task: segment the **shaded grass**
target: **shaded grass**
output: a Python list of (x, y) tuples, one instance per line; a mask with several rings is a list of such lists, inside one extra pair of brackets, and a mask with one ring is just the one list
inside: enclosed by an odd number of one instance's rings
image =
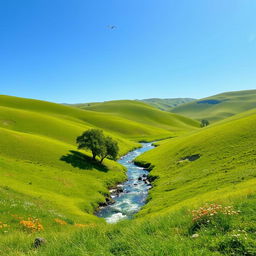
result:
[(61, 157), (60, 160), (72, 165), (73, 167), (86, 170), (91, 169), (97, 167), (97, 170), (104, 172), (107, 172), (108, 170), (105, 165), (100, 164), (97, 160), (95, 161), (90, 157), (78, 151), (72, 150), (70, 150), (68, 154)]

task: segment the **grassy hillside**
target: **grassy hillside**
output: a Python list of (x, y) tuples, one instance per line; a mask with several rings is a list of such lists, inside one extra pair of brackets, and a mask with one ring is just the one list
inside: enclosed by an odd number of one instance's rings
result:
[[(5, 96), (0, 96), (0, 173), (1, 177), (0, 186), (2, 193), (1, 199), (6, 203), (5, 211), (0, 211), (0, 220), (6, 219), (6, 210), (12, 214), (20, 214), (25, 217), (33, 216), (33, 212), (37, 212), (37, 209), (27, 210), (25, 206), (12, 209), (13, 198), (18, 197), (19, 205), (25, 203), (36, 205), (40, 205), (41, 212), (35, 215), (42, 218), (45, 224), (55, 216), (60, 215), (73, 221), (100, 221), (92, 214), (98, 203), (105, 200), (109, 187), (125, 179), (125, 175), (123, 167), (112, 161), (106, 160), (103, 167), (91, 161), (89, 152), (78, 152), (75, 143), (75, 138), (87, 129), (94, 127), (103, 128), (105, 121), (113, 125), (113, 129), (106, 129), (108, 134), (118, 141), (120, 148), (120, 155), (140, 145), (119, 136), (144, 134), (146, 129), (138, 127), (134, 123), (127, 121), (126, 125), (130, 130), (123, 126), (126, 120), (99, 113), (99, 115), (81, 110), (52, 103), (34, 100)], [(47, 214), (49, 209), (57, 214)], [(13, 218), (8, 214), (9, 221)], [(94, 121), (98, 126), (93, 125)], [(118, 123), (123, 125), (118, 127)], [(9, 193), (13, 194), (11, 198)]]
[[(71, 219), (86, 221), (99, 220), (91, 214), (100, 201), (104, 201), (108, 192), (107, 188), (125, 179), (124, 169), (118, 164), (109, 160), (104, 161), (105, 167), (96, 164), (91, 161), (89, 152), (78, 152), (75, 143), (76, 137), (86, 130), (93, 127), (104, 129), (106, 133), (118, 141), (121, 155), (140, 145), (128, 139), (138, 140), (147, 139), (157, 139), (163, 137), (170, 137), (173, 133), (166, 129), (145, 124), (115, 114), (98, 112), (80, 109), (42, 101), (6, 96), (0, 96), (0, 171), (1, 177), (0, 186), (4, 192), (2, 198), (8, 197), (10, 191), (29, 202), (34, 200), (41, 204), (49, 204), (49, 207)], [(189, 130), (190, 126), (184, 122), (184, 130)], [(5, 212), (0, 212), (0, 219), (5, 218)], [(44, 213), (45, 221), (49, 218)], [(193, 130), (195, 122), (191, 121)], [(29, 213), (22, 210), (23, 215)], [(174, 120), (174, 125), (179, 121)], [(132, 106), (136, 113), (136, 107)], [(182, 118), (178, 124), (182, 124)], [(15, 210), (9, 210), (14, 214)]]
[(196, 203), (205, 200), (223, 200), (225, 198), (254, 192), (253, 187), (256, 181), (255, 155), (256, 149), (256, 133), (254, 128), (256, 124), (256, 115), (255, 112), (233, 120), (233, 118), (213, 127), (205, 128), (198, 132), (181, 138), (171, 139), (161, 145), (155, 149), (144, 154), (139, 160), (149, 162), (154, 166), (151, 175), (159, 178), (155, 182), (155, 188), (151, 190), (151, 195), (152, 199), (140, 213), (141, 214), (157, 212), (173, 208), (177, 206)]
[[(154, 107), (164, 111), (170, 111), (173, 107), (177, 107), (178, 106), (195, 100), (196, 99), (188, 98), (168, 98), (164, 99), (160, 98), (148, 98), (150, 99), (137, 100), (135, 101), (143, 102)], [(77, 107), (82, 109), (86, 109), (87, 107), (95, 105), (100, 103), (102, 102), (96, 102), (92, 103), (88, 103), (72, 104), (63, 104), (66, 105)]]
[[(81, 132), (91, 127), (78, 122), (71, 121), (67, 119), (40, 113), (33, 112), (33, 104), (31, 104), (32, 111), (18, 109), (6, 107), (0, 107), (1, 114), (0, 143), (0, 169), (1, 177), (0, 186), (29, 198), (28, 202), (35, 197), (42, 201), (50, 203), (53, 209), (69, 216), (74, 216), (85, 221), (89, 221), (96, 218), (91, 215), (96, 207), (98, 202), (104, 201), (104, 195), (108, 194), (108, 187), (124, 179), (125, 177), (123, 168), (119, 165), (106, 159), (104, 168), (92, 162), (88, 152), (80, 152), (76, 150), (75, 140), (76, 136), (81, 134)], [(137, 144), (111, 134), (118, 141), (121, 148), (121, 153), (124, 153), (137, 146)], [(0, 218), (5, 215), (5, 212), (1, 212)]]
[[(32, 135), (24, 134), (0, 129), (1, 145), (0, 169), (1, 179), (0, 185), (2, 189), (10, 190), (28, 197), (27, 202), (35, 198), (48, 202), (52, 205), (53, 209), (69, 216), (76, 216), (78, 220), (88, 221), (95, 218), (88, 214), (92, 214), (98, 202), (104, 201), (104, 194), (108, 194), (107, 187), (113, 185), (117, 182), (125, 178), (124, 171), (119, 165), (106, 160), (104, 168), (95, 164), (85, 155), (78, 155), (76, 148), (61, 142)], [(5, 215), (5, 211), (0, 214), (1, 219)], [(16, 212), (10, 211), (14, 214)]]
[[(216, 125), (198, 130), (184, 136), (159, 142), (159, 146), (136, 159), (142, 164), (150, 163), (152, 169), (150, 174), (152, 178), (156, 178), (153, 182), (153, 187), (150, 191), (149, 201), (137, 215), (137, 219), (130, 221), (125, 221), (115, 225), (98, 224), (94, 226), (87, 226), (80, 230), (75, 230), (70, 223), (65, 226), (69, 233), (51, 233), (43, 233), (49, 242), (46, 246), (37, 251), (37, 255), (74, 255), (78, 256), (87, 255), (127, 256), (138, 255), (235, 255), (256, 255), (256, 227), (255, 223), (256, 183), (255, 157), (256, 151), (256, 133), (254, 128), (256, 124), (256, 112), (251, 110), (235, 117), (231, 117)], [(16, 233), (12, 235), (6, 235), (2, 241), (2, 245), (6, 247), (6, 255), (10, 255), (14, 248), (16, 253), (24, 252), (32, 256), (34, 252), (29, 245), (32, 239), (21, 233)], [(192, 209), (205, 212), (197, 221), (193, 221)]]
[(122, 100), (118, 101), (112, 101), (101, 103), (95, 103), (83, 109), (90, 110), (96, 112), (110, 113), (110, 114), (119, 116), (119, 117), (128, 119), (128, 120), (139, 123), (144, 126), (148, 127), (149, 126), (160, 134), (163, 133), (163, 129), (173, 133), (177, 133), (185, 131), (190, 131), (199, 127), (199, 123), (189, 118), (174, 114), (165, 112), (157, 109), (142, 102), (126, 100)]
[[(256, 199), (256, 130), (256, 110), (252, 110), (233, 116), (206, 128), (196, 129), (197, 123), (185, 118), (163, 112), (139, 102), (111, 102), (94, 105), (95, 109), (86, 111), (55, 104), (42, 102), (4, 97), (1, 103), (0, 152), (0, 205), (0, 249), (1, 255), (13, 255), (82, 256), (86, 255), (95, 256), (194, 255), (256, 255), (256, 227), (255, 223)], [(107, 159), (104, 167), (91, 162), (88, 152), (81, 153), (76, 150), (72, 137), (79, 131), (92, 126), (94, 114), (98, 119), (99, 124), (103, 125), (106, 120), (100, 121), (100, 117), (114, 117), (118, 119), (149, 128), (154, 125), (159, 129), (169, 131), (175, 126), (184, 131), (192, 131), (179, 137), (157, 142), (158, 147), (140, 156), (137, 160), (141, 165), (150, 165), (150, 176), (154, 186), (150, 191), (149, 200), (134, 220), (126, 221), (113, 225), (103, 223), (92, 214), (98, 202), (103, 201), (108, 192), (108, 187), (125, 178), (124, 171), (120, 165)], [(119, 132), (109, 126), (107, 130), (109, 134), (119, 140), (123, 153), (138, 144), (126, 139), (136, 137), (121, 127)], [(31, 244), (36, 236), (41, 236), (47, 239), (47, 244), (38, 250), (32, 249)], [(23, 225), (19, 221), (31, 221), (36, 224), (38, 220), (45, 230), (33, 230)], [(197, 220), (193, 220), (193, 208), (202, 214)], [(176, 117), (172, 124), (168, 116)], [(15, 102), (12, 108), (11, 100)]]
[[(59, 131), (61, 127), (71, 130), (77, 128), (75, 133), (77, 136), (77, 129), (87, 127), (97, 127), (105, 130), (118, 137), (123, 137), (138, 140), (144, 139), (153, 140), (172, 136), (175, 132), (188, 131), (199, 126), (197, 122), (180, 116), (159, 111), (143, 103), (139, 103), (132, 101), (125, 102), (123, 109), (119, 108), (119, 103), (114, 104), (114, 108), (118, 108), (122, 113), (115, 112), (108, 108), (104, 111), (100, 108), (96, 111), (91, 111), (92, 109), (85, 110), (53, 103), (7, 96), (0, 96), (0, 106), (3, 114), (2, 123), (0, 119), (0, 125), (5, 128), (19, 129), (18, 126), (22, 126), (19, 130), (33, 133), (34, 132), (44, 133), (40, 128), (40, 119), (42, 123), (46, 130), (49, 123), (49, 131), (51, 133), (55, 131), (57, 136), (59, 136)], [(25, 126), (34, 118), (36, 125), (30, 132)], [(73, 138), (70, 133), (64, 137), (66, 139)], [(14, 122), (15, 118), (19, 118), (20, 122)], [(127, 116), (127, 109), (130, 114)], [(57, 127), (52, 126), (57, 123)], [(67, 122), (67, 127), (63, 124)], [(41, 119), (42, 115), (46, 116)], [(12, 115), (14, 120), (12, 121)], [(24, 117), (24, 123), (22, 120)]]
[(75, 138), (87, 129), (94, 127), (102, 129), (106, 131), (118, 141), (121, 147), (121, 155), (122, 155), (134, 147), (138, 146), (138, 144), (124, 139), (123, 137), (143, 136), (149, 132), (148, 129), (128, 120), (102, 113), (93, 113), (89, 111), (85, 111), (53, 103), (7, 96), (0, 96), (0, 127), (5, 129), (18, 131), (20, 132), (39, 135), (45, 137), (49, 137), (75, 146)]
[(246, 91), (241, 91), (224, 93), (202, 99), (189, 103), (173, 108), (172, 111), (174, 113), (180, 114), (197, 120), (206, 119), (211, 122), (215, 122), (224, 119), (228, 117), (251, 109), (256, 108), (256, 90), (250, 90)]
[(141, 101), (146, 103), (161, 110), (165, 111), (169, 111), (173, 108), (195, 100), (196, 99), (188, 98), (168, 98), (164, 99), (158, 98), (151, 98), (149, 99), (145, 99), (141, 100)]

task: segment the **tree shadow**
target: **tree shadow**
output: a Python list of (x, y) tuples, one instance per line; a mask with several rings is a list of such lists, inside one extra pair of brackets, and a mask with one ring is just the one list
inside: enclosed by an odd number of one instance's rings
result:
[(102, 172), (107, 172), (108, 170), (106, 167), (95, 160), (94, 160), (88, 156), (78, 151), (70, 150), (68, 154), (66, 155), (61, 156), (60, 160), (72, 165), (73, 167), (85, 170), (87, 169), (88, 170), (93, 168), (98, 170)]

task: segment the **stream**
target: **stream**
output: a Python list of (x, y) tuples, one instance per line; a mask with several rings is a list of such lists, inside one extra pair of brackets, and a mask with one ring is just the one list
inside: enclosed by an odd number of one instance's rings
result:
[(140, 209), (146, 202), (148, 190), (152, 187), (147, 179), (148, 171), (141, 167), (137, 166), (133, 163), (133, 160), (140, 155), (149, 150), (155, 147), (150, 143), (142, 143), (142, 147), (130, 152), (118, 160), (118, 162), (127, 168), (127, 179), (124, 183), (117, 185), (117, 189), (110, 190), (111, 197), (114, 201), (114, 203), (100, 208), (96, 215), (99, 217), (105, 218), (107, 223), (114, 223), (122, 219), (127, 219), (132, 218), (132, 216), (140, 210)]

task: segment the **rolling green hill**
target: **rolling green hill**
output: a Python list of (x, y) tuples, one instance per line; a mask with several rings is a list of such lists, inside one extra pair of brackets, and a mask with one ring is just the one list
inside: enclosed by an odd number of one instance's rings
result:
[[(252, 109), (232, 116), (205, 128), (197, 129), (198, 123), (190, 119), (158, 110), (141, 102), (127, 101), (106, 102), (89, 106), (86, 110), (45, 102), (5, 96), (0, 96), (0, 103), (0, 199), (0, 251), (2, 255), (82, 256), (86, 255), (95, 256), (102, 255), (106, 256), (183, 255), (212, 255), (216, 256), (227, 255), (256, 255), (256, 233), (255, 216), (256, 206), (256, 130), (256, 110)], [(90, 153), (77, 151), (73, 139), (84, 130), (93, 127), (102, 128), (106, 126), (105, 132), (117, 139), (123, 153), (137, 146), (136, 141), (143, 139), (147, 130), (147, 139), (170, 134), (177, 134), (181, 136), (156, 142), (158, 146), (135, 160), (142, 165), (151, 167), (150, 176), (153, 186), (150, 192), (148, 202), (136, 216), (135, 220), (127, 220), (114, 225), (105, 224), (92, 214), (98, 203), (103, 201), (108, 192), (108, 187), (125, 178), (124, 169), (117, 163), (106, 159), (103, 166), (90, 162)], [(229, 209), (230, 214), (220, 214), (215, 218), (210, 215), (208, 220), (199, 225), (194, 223), (191, 209), (202, 209), (207, 212), (211, 203), (220, 204), (223, 209)], [(39, 218), (46, 231), (26, 233), (20, 228), (18, 216), (25, 221), (29, 217)], [(43, 236), (48, 240), (47, 244), (38, 250), (31, 248), (31, 243), (36, 236)], [(10, 227), (5, 228), (2, 223), (8, 223)], [(249, 97), (249, 93), (242, 92), (240, 93)], [(59, 220), (66, 222), (60, 225)]]
[(255, 153), (256, 151), (256, 133), (254, 128), (256, 124), (256, 115), (255, 111), (250, 111), (236, 118), (232, 117), (224, 122), (183, 137), (173, 139), (160, 143), (159, 147), (139, 157), (138, 161), (150, 162), (154, 167), (150, 175), (158, 177), (155, 183), (155, 187), (151, 191), (151, 200), (140, 213), (141, 215), (154, 212), (158, 214), (160, 210), (174, 209), (178, 206), (196, 204), (202, 201), (225, 200), (225, 199), (254, 193), (254, 187), (256, 183)]
[[(86, 130), (93, 127), (102, 129), (109, 135), (119, 142), (120, 150), (120, 156), (139, 145), (136, 141), (144, 139), (155, 139), (172, 136), (174, 131), (188, 131), (192, 129), (196, 129), (197, 123), (189, 119), (170, 114), (173, 119), (173, 123), (168, 119), (169, 125), (172, 125), (172, 129), (167, 125), (154, 126), (153, 121), (149, 124), (132, 120), (130, 112), (130, 119), (115, 113), (106, 113), (80, 109), (53, 103), (35, 100), (6, 96), (0, 96), (0, 162), (1, 160), (0, 171), (1, 176), (0, 187), (3, 191), (7, 189), (31, 199), (37, 197), (40, 202), (47, 202), (55, 209), (69, 216), (87, 221), (98, 218), (91, 215), (99, 202), (104, 200), (108, 192), (107, 188), (119, 182), (125, 178), (123, 167), (112, 161), (106, 159), (104, 168), (90, 161), (90, 153), (77, 151), (75, 143), (76, 137)], [(142, 108), (131, 103), (132, 112), (139, 113)], [(147, 115), (151, 113), (146, 104)], [(151, 109), (154, 117), (155, 109)]]
[(118, 101), (112, 101), (100, 103), (96, 103), (91, 105), (84, 108), (83, 109), (92, 111), (96, 112), (107, 113), (114, 115), (139, 123), (144, 126), (148, 126), (155, 127), (152, 129), (161, 129), (167, 130), (174, 133), (177, 133), (188, 130), (192, 130), (198, 128), (199, 126), (198, 122), (188, 118), (178, 115), (159, 110), (145, 103), (136, 101), (124, 100)]
[[(16, 109), (22, 118), (37, 118), (37, 132), (45, 132), (40, 130), (39, 120), (45, 121), (40, 117), (40, 113), (46, 115), (47, 122), (50, 123), (60, 122), (59, 126), (64, 128), (63, 121), (68, 122), (68, 127), (73, 126), (80, 126), (80, 132), (81, 130), (81, 126), (92, 127), (97, 127), (116, 135), (117, 136), (139, 140), (144, 139), (153, 140), (172, 136), (175, 132), (186, 131), (197, 128), (200, 125), (195, 121), (178, 115), (165, 113), (149, 106), (145, 104), (134, 101), (124, 101), (122, 109), (118, 101), (111, 106), (115, 109), (119, 109), (117, 112), (113, 111), (108, 106), (104, 112), (99, 104), (97, 111), (92, 111), (91, 107), (87, 109), (80, 109), (53, 103), (34, 100), (29, 100), (21, 98), (5, 96), (0, 96), (0, 107), (2, 107), (2, 113), (7, 116), (12, 115), (16, 115)], [(4, 128), (14, 127), (14, 129), (18, 129), (18, 126), (23, 122), (15, 123), (7, 118), (3, 117), (0, 123)], [(60, 131), (55, 127), (56, 133)], [(64, 136), (68, 139), (72, 137), (69, 136)], [(53, 132), (53, 130), (49, 127), (49, 131)], [(27, 114), (23, 111), (30, 111)], [(23, 123), (29, 122), (29, 120), (24, 121)], [(47, 126), (45, 123), (41, 125)], [(24, 127), (24, 123), (23, 125), (21, 132)]]
[(251, 109), (256, 108), (256, 90), (248, 90), (246, 91), (241, 91), (224, 93), (202, 99), (189, 103), (176, 107), (171, 110), (174, 113), (180, 114), (191, 118), (199, 120), (206, 119), (211, 122), (215, 122), (224, 119), (228, 117)]
[(158, 98), (151, 98), (149, 99), (145, 99), (141, 100), (141, 101), (146, 103), (161, 110), (165, 111), (169, 111), (173, 108), (183, 104), (188, 103), (195, 100), (196, 99), (188, 98), (168, 98), (164, 99)]
[[(96, 126), (90, 123), (96, 120), (99, 124), (98, 128), (102, 128), (107, 119), (111, 115), (98, 114), (92, 115), (81, 110), (52, 103), (6, 96), (1, 96), (0, 99), (0, 175), (1, 173), (0, 187), (2, 191), (8, 190), (27, 198), (28, 203), (34, 198), (38, 198), (37, 202), (44, 204), (47, 202), (54, 211), (61, 212), (62, 215), (69, 216), (85, 221), (98, 220), (92, 214), (98, 203), (105, 200), (105, 195), (109, 193), (107, 187), (111, 186), (125, 178), (123, 167), (112, 161), (106, 159), (104, 168), (96, 164), (91, 161), (88, 152), (82, 153), (76, 150), (75, 138), (85, 130)], [(113, 117), (112, 123), (115, 127), (112, 132), (106, 132), (118, 141), (122, 155), (139, 144), (125, 139), (117, 134), (125, 135), (126, 128), (119, 127), (118, 133), (115, 129), (119, 123), (125, 120)], [(140, 132), (145, 130), (138, 128), (138, 130), (134, 129), (133, 132)], [(129, 126), (129, 121), (127, 125), (130, 129), (137, 125)]]
[[(143, 102), (149, 105), (164, 111), (170, 111), (173, 107), (177, 107), (178, 106), (195, 100), (196, 99), (188, 98), (168, 98), (164, 99), (160, 98), (151, 98), (147, 99), (137, 100), (135, 101)], [(95, 102), (93, 103), (89, 103), (71, 104), (63, 104), (65, 105), (77, 107), (82, 109), (86, 109), (88, 107), (93, 106), (97, 104), (99, 104), (102, 102)]]

